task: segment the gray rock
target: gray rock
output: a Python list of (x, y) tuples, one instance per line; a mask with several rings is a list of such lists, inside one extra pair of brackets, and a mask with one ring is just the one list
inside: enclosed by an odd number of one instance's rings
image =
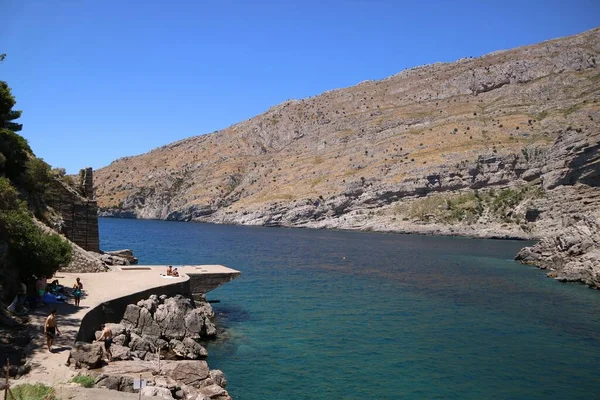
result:
[(179, 361), (167, 361), (161, 362), (161, 374), (177, 381), (193, 387), (201, 387), (204, 380), (210, 377), (208, 365), (206, 361), (200, 360), (188, 361), (190, 360), (183, 360)]
[(107, 255), (119, 257), (121, 259), (125, 259), (128, 263), (128, 265), (131, 265), (138, 264), (138, 259), (133, 255), (133, 251), (129, 249), (122, 249), (124, 250), (106, 251), (103, 253)]
[(140, 311), (138, 325), (137, 327), (140, 329), (142, 334), (154, 337), (160, 337), (163, 329), (154, 319), (150, 311), (145, 308), (141, 308)]
[[(119, 334), (121, 335), (114, 336), (113, 341), (116, 344), (123, 346), (127, 346), (129, 343), (129, 336), (124, 334)], [(98, 338), (99, 336), (95, 337)]]
[(138, 352), (142, 351), (145, 352), (150, 351), (154, 351), (154, 345), (149, 341), (145, 338), (141, 337), (136, 334), (132, 333), (131, 336), (131, 340), (129, 344), (129, 348), (133, 351)]
[(186, 314), (193, 309), (193, 306), (191, 300), (180, 295), (165, 299), (163, 304), (159, 305), (154, 315), (155, 320), (161, 327), (163, 336), (168, 339), (182, 339), (186, 336), (185, 318)]
[(152, 387), (146, 386), (148, 387), (144, 387), (141, 391), (141, 395), (143, 396), (147, 396), (151, 397), (155, 396), (163, 399), (172, 400), (174, 399), (170, 390), (166, 388), (162, 387)]
[(213, 379), (215, 383), (225, 389), (227, 385), (227, 381), (222, 371), (220, 370), (210, 370), (209, 374), (212, 379)]
[(228, 394), (226, 390), (218, 385), (214, 384), (212, 385), (200, 388), (198, 390), (199, 395), (207, 397), (214, 400), (231, 400), (231, 398)]
[(137, 306), (138, 305), (129, 304), (127, 306), (123, 316), (121, 324), (126, 325), (130, 325), (137, 326), (140, 316), (141, 307)]
[(207, 352), (205, 348), (192, 339), (187, 337), (180, 341), (173, 338), (169, 343), (170, 348), (177, 356), (191, 360), (195, 360), (207, 356)]
[(112, 355), (112, 360), (115, 361), (123, 361), (130, 360), (132, 359), (131, 352), (129, 348), (118, 344), (113, 344), (110, 348)]
[(97, 377), (95, 385), (97, 387), (104, 387), (110, 390), (114, 390), (123, 392), (127, 392), (132, 393), (136, 391), (133, 388), (133, 378), (125, 376), (101, 374)]
[(551, 276), (560, 281), (567, 282), (581, 282), (596, 288), (600, 288), (600, 224), (595, 217), (584, 215), (576, 215), (565, 220), (561, 234), (541, 239), (536, 245), (522, 249), (515, 258), (525, 264), (535, 265), (543, 269), (552, 269)]
[(71, 350), (66, 364), (78, 369), (80, 368), (91, 369), (97, 368), (101, 366), (103, 358), (103, 347), (101, 343), (94, 343), (76, 342)]

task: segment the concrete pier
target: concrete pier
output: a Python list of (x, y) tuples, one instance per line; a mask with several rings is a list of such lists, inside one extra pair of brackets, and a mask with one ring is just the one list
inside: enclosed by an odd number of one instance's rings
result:
[[(173, 268), (177, 268), (180, 275), (185, 275), (189, 278), (190, 294), (195, 295), (204, 294), (240, 276), (242, 272), (220, 265), (172, 265)], [(169, 265), (131, 265), (118, 267), (122, 271), (160, 271), (163, 275)]]

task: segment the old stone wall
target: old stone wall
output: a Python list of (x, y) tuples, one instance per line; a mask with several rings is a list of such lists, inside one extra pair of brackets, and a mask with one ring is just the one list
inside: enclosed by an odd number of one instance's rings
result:
[(81, 188), (82, 194), (78, 193), (77, 190), (69, 186), (61, 180), (57, 179), (52, 182), (52, 189), (55, 193), (55, 200), (50, 205), (61, 214), (63, 220), (60, 229), (61, 233), (67, 238), (85, 250), (90, 251), (99, 252), (98, 211), (97, 203), (93, 198), (93, 185), (91, 168), (82, 171), (83, 180)]

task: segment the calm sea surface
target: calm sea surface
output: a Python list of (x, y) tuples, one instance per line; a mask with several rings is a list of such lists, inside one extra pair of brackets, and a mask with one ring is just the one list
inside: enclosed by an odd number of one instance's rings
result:
[(218, 315), (217, 325), (226, 330), (217, 341), (208, 344), (210, 368), (223, 370), (229, 382), (227, 389), (236, 400), (255, 399), (584, 399), (600, 398), (600, 292), (575, 284), (560, 284), (545, 277), (545, 272), (513, 262), (513, 257), (525, 242), (330, 231), (232, 226), (157, 221), (100, 219), (101, 249), (132, 248), (142, 264), (222, 264), (240, 270), (244, 275), (207, 295), (222, 302), (212, 305)]

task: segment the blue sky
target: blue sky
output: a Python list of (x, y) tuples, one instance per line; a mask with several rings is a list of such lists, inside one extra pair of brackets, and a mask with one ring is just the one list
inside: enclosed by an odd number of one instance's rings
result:
[(105, 0), (0, 0), (0, 53), (7, 53), (7, 58), (0, 66), (0, 79), (9, 82), (22, 113), (23, 134), (29, 141), (35, 153), (51, 164), (73, 173), (86, 166), (99, 168), (120, 157), (144, 153), (154, 148), (186, 137), (212, 132), (256, 115), (285, 100), (316, 95), (330, 89), (350, 86), (368, 79), (380, 79), (411, 67), (439, 61), (449, 61), (579, 33), (600, 25), (600, 0), (544, 1), (475, 1), (311, 0), (297, 1)]

